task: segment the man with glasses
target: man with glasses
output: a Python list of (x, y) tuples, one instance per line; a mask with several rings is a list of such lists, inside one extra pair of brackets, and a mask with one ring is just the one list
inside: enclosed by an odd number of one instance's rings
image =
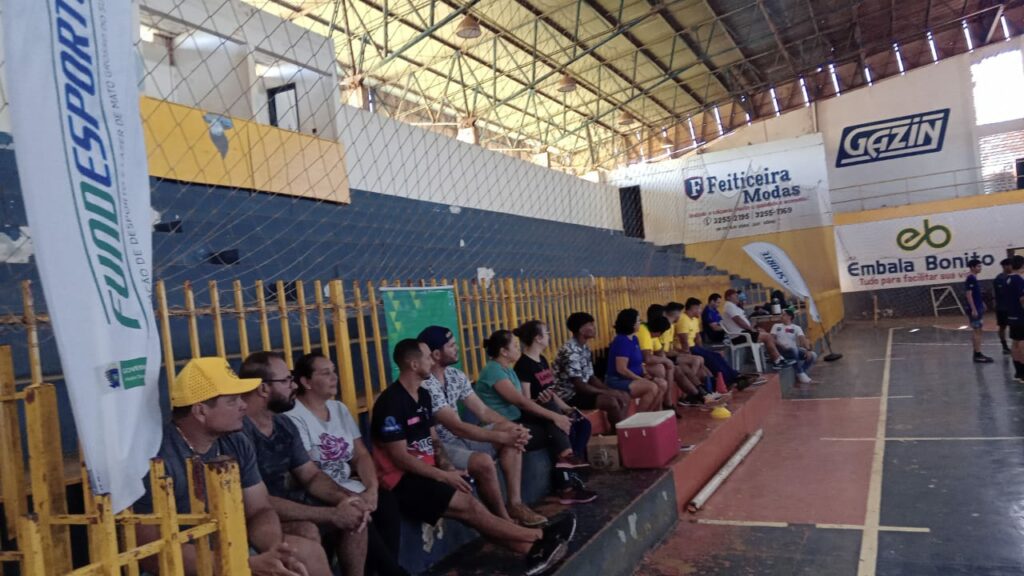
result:
[[(334, 549), (343, 572), (347, 576), (363, 576), (367, 551), (367, 533), (365, 529), (371, 510), (360, 496), (338, 485), (311, 460), (294, 423), (284, 413), (294, 407), (297, 386), (281, 355), (271, 352), (257, 352), (246, 358), (240, 370), (240, 377), (259, 379), (260, 385), (243, 396), (248, 408), (243, 430), (255, 447), (258, 468), (269, 493), (271, 504), (281, 519), (283, 532), (320, 540), (329, 549)], [(309, 529), (314, 524), (318, 529)]]

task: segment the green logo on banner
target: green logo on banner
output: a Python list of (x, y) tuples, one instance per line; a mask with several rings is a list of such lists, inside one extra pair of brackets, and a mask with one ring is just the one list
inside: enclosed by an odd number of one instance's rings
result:
[(912, 227), (905, 228), (899, 231), (897, 235), (897, 244), (903, 251), (913, 251), (919, 248), (922, 244), (927, 243), (931, 248), (938, 249), (946, 247), (952, 241), (952, 235), (950, 229), (943, 225), (939, 225), (931, 226), (928, 219), (924, 219), (923, 224), (923, 231)]
[(117, 389), (129, 389), (144, 386), (145, 384), (146, 365), (147, 359), (143, 357), (133, 359), (125, 360), (112, 365), (105, 371), (104, 375), (110, 388)]

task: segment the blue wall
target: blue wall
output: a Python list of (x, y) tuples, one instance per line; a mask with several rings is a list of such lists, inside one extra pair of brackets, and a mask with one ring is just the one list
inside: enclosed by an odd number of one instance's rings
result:
[[(180, 220), (180, 233), (154, 232), (155, 277), (166, 281), (170, 306), (182, 305), (181, 286), (186, 279), (193, 282), (199, 307), (208, 302), (207, 281), (219, 281), (222, 304), (230, 304), (230, 281), (241, 279), (249, 302), (254, 301), (253, 282), (284, 280), (375, 279), (474, 278), (478, 267), (492, 268), (498, 277), (651, 276), (714, 273), (682, 255), (678, 247), (660, 249), (620, 232), (475, 209), (452, 210), (448, 205), (353, 190), (350, 206), (248, 191), (152, 179), (152, 204), (164, 224)], [(26, 222), (12, 148), (0, 149), (0, 231), (15, 239)], [(34, 264), (0, 265), (0, 313), (21, 314), (20, 281), (33, 280), (37, 310), (45, 313), (46, 307)], [(20, 377), (28, 374), (24, 331), (18, 326), (0, 326), (0, 343), (13, 345), (16, 372)], [(44, 374), (61, 373), (52, 332), (45, 325), (39, 330)], [(175, 355), (185, 357), (188, 349), (184, 320), (173, 320)], [(230, 265), (209, 263), (210, 253), (238, 249), (240, 260)], [(211, 322), (200, 322), (205, 352), (212, 353)], [(58, 387), (63, 422), (71, 423), (66, 395), (60, 381)], [(73, 448), (78, 443), (71, 426), (63, 426), (64, 448)], [(255, 323), (249, 327), (250, 342), (255, 342), (259, 331)], [(234, 321), (227, 321), (228, 339), (232, 339)], [(312, 301), (311, 285), (306, 295)]]

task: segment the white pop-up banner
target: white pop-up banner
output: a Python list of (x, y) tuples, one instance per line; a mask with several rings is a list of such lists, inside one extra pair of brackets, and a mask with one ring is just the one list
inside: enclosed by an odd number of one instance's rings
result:
[(1024, 204), (1007, 204), (998, 206), (834, 226), (834, 231), (841, 290), (847, 292), (959, 283), (968, 275), (967, 262), (976, 258), (983, 263), (982, 280), (993, 277), (998, 273), (999, 263), (1012, 250), (1024, 247), (1024, 234), (1020, 232), (1024, 216)]
[(53, 326), (76, 425), (94, 492), (110, 494), (116, 511), (131, 505), (144, 491), (142, 480), (161, 442), (161, 420), (157, 382), (160, 365), (158, 330), (153, 313), (151, 293), (152, 239), (147, 162), (140, 112), (131, 0), (5, 0), (3, 18), (7, 86), (18, 172), (44, 295)]
[(821, 321), (820, 316), (810, 290), (798, 269), (784, 250), (772, 243), (760, 242), (754, 242), (744, 246), (744, 250), (759, 266), (766, 273), (784, 289), (796, 296), (808, 300), (808, 311), (812, 319), (817, 322)]
[(688, 160), (683, 171), (683, 242), (689, 244), (831, 225), (832, 215), (825, 150), (821, 134), (813, 134), (797, 138), (696, 155)]

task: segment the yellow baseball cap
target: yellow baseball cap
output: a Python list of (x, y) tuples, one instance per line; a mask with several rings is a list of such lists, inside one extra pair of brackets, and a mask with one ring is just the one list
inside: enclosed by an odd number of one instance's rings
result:
[(223, 395), (243, 394), (254, 390), (263, 381), (259, 378), (240, 379), (223, 357), (204, 357), (191, 359), (177, 376), (170, 388), (170, 398), (172, 407), (190, 406)]

